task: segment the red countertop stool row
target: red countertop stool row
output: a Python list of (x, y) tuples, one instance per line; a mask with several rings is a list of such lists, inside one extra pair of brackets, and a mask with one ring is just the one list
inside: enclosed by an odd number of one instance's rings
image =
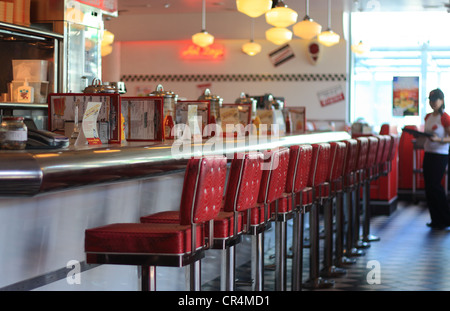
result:
[[(252, 290), (264, 290), (264, 232), (270, 228), (271, 221), (275, 221), (275, 276), (276, 290), (286, 290), (286, 249), (287, 220), (293, 219), (292, 290), (324, 288), (334, 285), (333, 280), (321, 279), (345, 274), (345, 269), (338, 269), (346, 262), (344, 240), (346, 236), (347, 248), (354, 240), (355, 229), (353, 219), (354, 213), (351, 195), (362, 180), (380, 170), (375, 162), (375, 158), (368, 153), (373, 139), (364, 138), (328, 143), (284, 147), (262, 152), (235, 154), (230, 166), (226, 188), (226, 158), (221, 156), (206, 156), (199, 159), (189, 159), (186, 170), (179, 211), (167, 211), (141, 217), (141, 223), (113, 224), (86, 230), (85, 247), (88, 263), (137, 265), (141, 268), (142, 290), (156, 290), (156, 266), (190, 266), (190, 290), (200, 290), (201, 280), (201, 260), (208, 248), (222, 249), (224, 253), (221, 269), (221, 290), (235, 290), (235, 247), (241, 240), (243, 234), (251, 235)], [(310, 263), (309, 280), (302, 282), (303, 263), (304, 215), (309, 211)], [(320, 271), (319, 232), (319, 211), (323, 206), (325, 235), (323, 269)], [(333, 262), (333, 203), (336, 199), (336, 220), (335, 259)], [(343, 199), (347, 194), (347, 232), (345, 232), (345, 216)], [(364, 173), (362, 164), (373, 163)]]

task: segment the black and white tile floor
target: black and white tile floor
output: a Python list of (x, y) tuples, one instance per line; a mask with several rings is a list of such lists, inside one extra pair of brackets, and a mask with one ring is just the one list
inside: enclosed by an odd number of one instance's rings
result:
[[(376, 216), (371, 219), (371, 233), (381, 238), (379, 242), (372, 242), (369, 248), (365, 249), (365, 256), (355, 257), (356, 263), (346, 266), (347, 274), (341, 277), (334, 278), (335, 285), (325, 291), (450, 291), (450, 229), (444, 230), (432, 230), (425, 225), (429, 220), (429, 214), (424, 202), (420, 202), (415, 205), (400, 201), (396, 211), (389, 216)], [(265, 290), (274, 291), (274, 284), (275, 270), (265, 270)], [(237, 277), (248, 278), (250, 274), (250, 264), (246, 264), (239, 267), (236, 273)], [(304, 263), (303, 280), (308, 279), (309, 263), (309, 248), (304, 249)], [(216, 279), (204, 285), (202, 290), (220, 290), (220, 280)], [(273, 263), (273, 248), (268, 247), (266, 252), (265, 265)], [(250, 286), (239, 286), (237, 291), (251, 291)], [(290, 262), (288, 258), (288, 281), (290, 276)], [(290, 290), (290, 282), (288, 282), (288, 290)]]

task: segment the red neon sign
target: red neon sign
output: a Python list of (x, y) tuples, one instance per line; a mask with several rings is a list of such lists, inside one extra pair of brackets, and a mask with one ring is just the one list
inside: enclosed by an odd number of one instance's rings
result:
[(183, 59), (196, 60), (218, 60), (223, 59), (224, 55), (224, 47), (220, 45), (213, 45), (202, 48), (194, 44), (190, 44), (181, 51), (181, 56)]

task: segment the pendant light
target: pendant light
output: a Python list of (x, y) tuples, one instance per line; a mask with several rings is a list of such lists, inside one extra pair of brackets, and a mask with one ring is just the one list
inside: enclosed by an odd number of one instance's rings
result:
[(293, 26), (293, 30), (295, 35), (304, 39), (312, 39), (321, 33), (322, 27), (321, 25), (314, 21), (309, 17), (309, 0), (306, 0), (306, 14), (303, 20)]
[(362, 55), (370, 51), (370, 47), (362, 42), (361, 40), (358, 44), (355, 44), (351, 46), (351, 49), (355, 54)]
[(206, 31), (205, 22), (205, 0), (203, 0), (202, 5), (202, 28), (201, 32), (197, 33), (192, 36), (192, 42), (197, 45), (201, 47), (205, 47), (211, 45), (214, 41), (214, 36), (210, 34)]
[(287, 27), (297, 22), (298, 14), (297, 12), (287, 7), (282, 0), (279, 0), (276, 6), (269, 11), (265, 13), (266, 21), (269, 24), (276, 27)]
[(254, 18), (252, 18), (251, 31), (251, 38), (250, 42), (245, 43), (242, 47), (242, 51), (248, 55), (251, 56), (253, 56), (261, 52), (261, 45), (255, 42), (254, 41)]
[(286, 28), (278, 27), (274, 27), (269, 29), (268, 29), (265, 34), (267, 40), (277, 45), (281, 45), (288, 42), (292, 40), (292, 32)]
[(328, 47), (330, 47), (340, 42), (340, 36), (336, 33), (331, 30), (331, 0), (328, 0), (328, 28), (326, 31), (322, 32), (318, 35), (318, 41), (322, 44)]
[(253, 18), (258, 17), (270, 10), (272, 7), (272, 0), (236, 0), (237, 9), (238, 11), (247, 15)]

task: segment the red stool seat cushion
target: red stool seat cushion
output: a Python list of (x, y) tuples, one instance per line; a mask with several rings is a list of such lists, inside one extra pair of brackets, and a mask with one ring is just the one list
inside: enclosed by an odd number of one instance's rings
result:
[[(183, 254), (191, 251), (191, 225), (167, 224), (123, 223), (117, 223), (91, 229), (85, 230), (85, 252), (125, 253), (150, 254)], [(196, 244), (197, 248), (204, 246), (205, 237), (203, 233), (203, 225), (197, 226)]]
[[(264, 208), (264, 204), (259, 204), (253, 208), (250, 209), (245, 213), (250, 212), (250, 225), (255, 226), (262, 224), (266, 221), (269, 221), (271, 216), (270, 205), (268, 208), (267, 213), (267, 217), (265, 220), (264, 213), (265, 215)], [(244, 218), (244, 222), (246, 225), (247, 221), (247, 214), (245, 214)]]
[[(292, 211), (292, 196), (289, 194), (285, 193), (282, 197), (278, 199), (278, 213), (288, 213)], [(271, 206), (271, 214), (276, 213), (276, 202), (272, 202), (270, 206)]]
[[(234, 230), (234, 213), (221, 211), (218, 215), (214, 220), (214, 238), (227, 238), (233, 236)], [(179, 216), (179, 212), (175, 211), (165, 211), (141, 217), (141, 223), (161, 223), (178, 224), (180, 221)], [(238, 233), (242, 231), (243, 229), (242, 215), (239, 212), (238, 217)], [(208, 237), (209, 230), (209, 226), (205, 226), (206, 234)]]

